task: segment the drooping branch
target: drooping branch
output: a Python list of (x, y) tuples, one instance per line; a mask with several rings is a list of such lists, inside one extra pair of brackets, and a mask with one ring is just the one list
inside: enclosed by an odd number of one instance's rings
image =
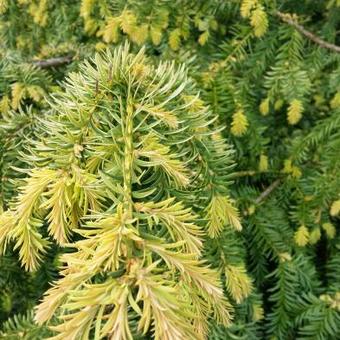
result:
[(276, 14), (283, 21), (288, 24), (292, 26), (298, 31), (312, 41), (317, 44), (324, 48), (340, 53), (340, 46), (330, 43), (324, 40), (307, 30), (301, 25), (296, 22), (292, 17), (290, 14), (284, 13), (277, 11)]
[(32, 64), (40, 68), (44, 68), (57, 67), (66, 64), (70, 63), (73, 59), (73, 56), (71, 55), (66, 55), (66, 56), (51, 58), (50, 59), (33, 61)]

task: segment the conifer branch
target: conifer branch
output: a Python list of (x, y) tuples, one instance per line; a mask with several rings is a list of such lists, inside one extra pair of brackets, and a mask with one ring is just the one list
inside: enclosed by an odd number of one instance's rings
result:
[(260, 204), (263, 201), (279, 186), (281, 182), (281, 179), (277, 179), (262, 192), (255, 201), (256, 204)]
[[(48, 140), (41, 150), (41, 141), (36, 141), (32, 147), (34, 153), (44, 149), (54, 150), (47, 166), (36, 165), (24, 182), (12, 210), (0, 215), (0, 247), (5, 250), (9, 241), (14, 241), (21, 261), (26, 270), (33, 271), (38, 268), (47, 252), (48, 241), (43, 237), (42, 229), (47, 227), (47, 233), (60, 245), (71, 245), (76, 251), (66, 254), (62, 262), (68, 263), (62, 276), (46, 294), (36, 313), (36, 321), (42, 324), (65, 307), (67, 311), (58, 315), (59, 324), (50, 328), (59, 333), (54, 339), (75, 338), (89, 339), (90, 330), (95, 329), (99, 339), (114, 334), (114, 339), (133, 339), (134, 328), (130, 327), (129, 320), (133, 309), (140, 317), (136, 332), (142, 334), (153, 332), (154, 339), (205, 339), (197, 336), (208, 327), (208, 313), (225, 326), (230, 325), (232, 307), (228, 299), (224, 298), (218, 270), (210, 269), (200, 258), (205, 236), (219, 237), (227, 223), (240, 232), (241, 227), (237, 210), (227, 195), (227, 184), (216, 182), (214, 192), (204, 179), (197, 176), (205, 166), (209, 173), (226, 172), (228, 164), (233, 166), (232, 155), (222, 138), (216, 140), (217, 131), (213, 130), (214, 117), (195, 92), (194, 81), (187, 77), (183, 66), (176, 68), (173, 63), (160, 63), (157, 67), (149, 62), (143, 49), (136, 55), (129, 52), (129, 44), (95, 57), (79, 66), (81, 71), (73, 80), (71, 73), (64, 91), (51, 105), (53, 110), (44, 123), (49, 129)], [(194, 186), (198, 185), (206, 193), (195, 197), (210, 211), (196, 209), (194, 214), (189, 207)], [(61, 146), (69, 134), (78, 136), (66, 148), (55, 150), (50, 143)], [(114, 151), (103, 158), (99, 152), (104, 145)], [(195, 222), (204, 219), (208, 222), (209, 230), (203, 229)], [(196, 154), (197, 150), (202, 153), (200, 160), (196, 162), (186, 155)], [(81, 235), (82, 239), (75, 242), (70, 238), (72, 234)], [(182, 281), (179, 285), (174, 279), (174, 273)], [(115, 96), (110, 95), (112, 86), (117, 91)], [(171, 189), (181, 188), (181, 196)], [(182, 144), (175, 147), (173, 137)], [(77, 121), (80, 106), (82, 121)], [(162, 140), (158, 136), (173, 135)], [(192, 131), (189, 137), (182, 131)], [(199, 102), (199, 109), (191, 107)], [(173, 295), (182, 297), (174, 300)], [(173, 198), (167, 194), (173, 191)], [(83, 216), (89, 222), (83, 223)]]
[(296, 22), (290, 14), (284, 13), (277, 11), (276, 14), (281, 20), (288, 24), (292, 26), (298, 31), (305, 36), (315, 43), (321, 46), (321, 47), (329, 49), (338, 53), (340, 53), (340, 46), (330, 43), (324, 40), (307, 30), (301, 25)]
[[(107, 6), (108, 1), (80, 0), (60, 2), (60, 6), (50, 6), (47, 0), (20, 0), (20, 6), (9, 0), (0, 0), (0, 252), (0, 340), (24, 338), (58, 340), (70, 339), (161, 340), (259, 338), (260, 334), (272, 339), (335, 339), (340, 332), (340, 236), (337, 226), (340, 216), (340, 180), (338, 176), (340, 136), (339, 43), (336, 24), (340, 0), (317, 1), (318, 6), (310, 6), (311, 0), (285, 1), (284, 8), (273, 6), (270, 1), (254, 0), (229, 1), (228, 7), (215, 0), (184, 1), (182, 7), (175, 1), (115, 1), (115, 6)], [(37, 296), (45, 297), (37, 304)]]
[(268, 171), (270, 170), (264, 171), (246, 170), (242, 171), (240, 171), (234, 172), (231, 176), (231, 178), (238, 178), (243, 177), (254, 176), (264, 174), (269, 174), (267, 173), (274, 174), (278, 174), (281, 172), (277, 171)]
[(237, 178), (240, 177), (253, 176), (257, 174), (257, 172), (252, 170), (246, 170), (244, 171), (239, 171), (234, 173), (233, 176), (233, 177)]
[(73, 56), (71, 55), (66, 55), (66, 56), (50, 58), (50, 59), (41, 60), (37, 60), (32, 62), (33, 64), (34, 65), (40, 68), (44, 68), (57, 67), (72, 62), (73, 58)]

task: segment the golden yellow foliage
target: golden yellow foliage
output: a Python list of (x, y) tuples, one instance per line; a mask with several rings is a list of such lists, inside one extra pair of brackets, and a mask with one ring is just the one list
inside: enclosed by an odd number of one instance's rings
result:
[(330, 307), (331, 308), (335, 309), (338, 311), (340, 311), (340, 292), (337, 292), (333, 295), (335, 296), (332, 296), (328, 294), (324, 294), (320, 295), (319, 299), (324, 302), (328, 304)]
[(284, 162), (284, 166), (282, 172), (287, 173), (291, 173), (292, 171), (292, 160), (290, 159), (285, 159)]
[(233, 135), (238, 136), (242, 136), (246, 131), (249, 124), (246, 116), (243, 111), (243, 110), (240, 109), (234, 113), (232, 117), (231, 132)]
[(294, 238), (295, 242), (298, 246), (303, 247), (307, 245), (309, 241), (309, 232), (305, 225), (301, 225), (296, 232), (295, 231)]
[(47, 10), (48, 0), (39, 0), (39, 2), (37, 5), (35, 2), (31, 2), (30, 6), (29, 7), (29, 12), (32, 17), (33, 17), (33, 21), (37, 24), (43, 27), (46, 26), (47, 22), (48, 15)]
[(123, 32), (128, 35), (131, 36), (133, 35), (137, 27), (137, 18), (133, 12), (129, 10), (126, 9), (121, 13), (120, 18), (120, 26)]
[[(201, 266), (202, 262), (196, 258), (194, 254), (189, 254), (171, 251), (171, 246), (163, 245), (159, 243), (148, 241), (146, 245), (149, 249), (151, 249), (161, 257), (170, 268), (179, 270), (185, 283), (189, 285), (190, 289), (198, 290), (207, 301), (209, 301), (209, 304), (205, 306), (214, 311), (214, 314), (218, 321), (224, 325), (229, 325), (231, 321), (231, 315), (232, 307), (227, 299), (224, 297), (222, 288), (220, 286), (218, 273), (210, 268), (205, 266)], [(177, 246), (174, 243), (172, 247)]]
[(8, 0), (0, 0), (0, 15), (5, 13), (7, 11), (8, 7)]
[(288, 262), (292, 260), (292, 258), (291, 254), (287, 253), (289, 252), (283, 252), (285, 253), (280, 253), (279, 256), (280, 263), (281, 261), (282, 263), (288, 261)]
[(335, 216), (339, 215), (340, 211), (340, 200), (337, 200), (333, 202), (330, 209), (330, 214), (331, 216)]
[(98, 52), (105, 50), (107, 46), (106, 44), (102, 42), (97, 42), (99, 43), (96, 43), (95, 47), (96, 51), (100, 51)]
[(81, 2), (80, 11), (80, 15), (85, 19), (90, 17), (91, 15), (92, 10), (95, 4), (95, 0), (82, 0)]
[[(174, 129), (178, 127), (178, 119), (175, 113), (168, 110), (163, 109), (161, 105), (156, 106), (142, 105), (136, 105), (137, 109), (143, 112), (146, 112), (156, 118), (160, 120), (165, 124), (170, 127)], [(146, 70), (142, 69), (143, 74), (146, 75), (147, 73), (147, 68)]]
[(114, 42), (114, 43), (118, 42), (119, 36), (119, 32), (120, 22), (121, 22), (119, 17), (112, 17), (108, 19), (107, 18), (107, 23), (103, 30), (101, 32), (103, 39), (105, 43), (109, 43)]
[(331, 223), (327, 222), (328, 223), (324, 223), (323, 222), (322, 227), (326, 234), (329, 239), (333, 239), (334, 238), (336, 234), (336, 230), (335, 226)]
[(209, 32), (208, 30), (200, 34), (198, 41), (198, 42), (201, 46), (205, 45), (209, 38)]
[(47, 244), (38, 231), (38, 230), (41, 225), (41, 221), (33, 216), (34, 211), (39, 208), (40, 199), (41, 195), (49, 184), (58, 177), (58, 172), (54, 170), (41, 168), (43, 169), (36, 169), (31, 172), (30, 176), (26, 181), (26, 186), (22, 187), (17, 203), (15, 212), (16, 222), (15, 228), (13, 229), (12, 236), (16, 240), (15, 248), (19, 248), (19, 257), (26, 270), (32, 271), (36, 270), (44, 252)]
[(131, 41), (135, 42), (137, 45), (141, 45), (145, 43), (145, 42), (148, 38), (149, 30), (149, 28), (147, 24), (143, 24), (139, 26), (138, 26), (130, 36)]
[(186, 187), (190, 182), (187, 169), (183, 163), (178, 159), (176, 154), (171, 153), (170, 147), (160, 144), (160, 143), (156, 136), (149, 135), (144, 139), (142, 148), (136, 151), (137, 157), (146, 157), (150, 161), (147, 163), (142, 163), (146, 166), (161, 167), (167, 174), (169, 178), (173, 179), (177, 187)]
[(39, 86), (37, 85), (29, 85), (25, 87), (28, 94), (28, 96), (34, 100), (36, 102), (40, 102), (43, 98), (45, 94), (44, 90)]
[(250, 22), (252, 26), (254, 29), (254, 33), (256, 37), (262, 37), (266, 32), (268, 28), (268, 20), (266, 12), (264, 10), (263, 6), (258, 4), (255, 10), (252, 12)]
[[(154, 274), (148, 273), (145, 269), (145, 273), (141, 272), (137, 277), (137, 284), (138, 288), (137, 301), (143, 301), (143, 312), (137, 328), (145, 334), (150, 327), (151, 321), (154, 325), (156, 339), (187, 339), (196, 337), (185, 320), (179, 319), (178, 314), (174, 306), (178, 305), (177, 299), (179, 293), (176, 288), (170, 285), (161, 284), (161, 278), (159, 278)], [(184, 303), (181, 308), (185, 308)]]
[(203, 234), (202, 229), (195, 224), (196, 215), (193, 215), (190, 208), (185, 208), (182, 202), (175, 202), (175, 198), (171, 198), (160, 202), (154, 202), (136, 203), (135, 206), (137, 211), (145, 214), (149, 222), (150, 229), (153, 229), (154, 225), (163, 224), (167, 229), (173, 241), (184, 241), (184, 249), (190, 253), (199, 255), (201, 253), (202, 243), (201, 237)]
[(262, 306), (257, 304), (254, 304), (253, 307), (253, 320), (256, 322), (262, 320), (264, 317), (264, 311)]
[(198, 112), (205, 109), (205, 107), (204, 103), (198, 96), (188, 95), (183, 95), (182, 97), (184, 101), (185, 102), (189, 112)]
[(12, 107), (14, 110), (18, 109), (19, 105), (20, 105), (21, 101), (25, 95), (26, 91), (24, 85), (21, 83), (17, 82), (12, 85), (12, 104), (11, 102)]
[(241, 5), (240, 12), (241, 10), (241, 15), (243, 18), (247, 18), (250, 17), (251, 12), (256, 6), (258, 2), (258, 0), (243, 0)]
[(217, 194), (212, 196), (210, 203), (207, 208), (206, 211), (207, 214), (206, 217), (208, 221), (207, 227), (209, 236), (213, 238), (219, 235), (226, 225), (229, 225), (237, 231), (241, 231), (242, 227), (240, 221), (238, 209), (233, 206), (233, 201), (227, 196), (222, 196)]
[(259, 166), (258, 168), (260, 172), (264, 172), (268, 170), (268, 157), (266, 155), (262, 154), (260, 156)]
[(6, 95), (4, 95), (1, 100), (0, 103), (0, 112), (3, 114), (7, 114), (10, 109), (10, 100), (8, 96)]
[(263, 116), (266, 116), (269, 112), (269, 98), (265, 98), (267, 99), (264, 99), (261, 103), (259, 108), (260, 112)]
[(274, 106), (275, 111), (279, 111), (282, 107), (284, 103), (285, 102), (281, 99), (279, 99), (275, 101)]
[(317, 227), (313, 229), (310, 233), (310, 237), (309, 241), (311, 245), (313, 245), (317, 243), (320, 239), (321, 237), (321, 233), (320, 228)]
[(254, 204), (250, 205), (247, 209), (247, 211), (248, 215), (252, 215), (254, 214), (256, 210), (256, 206)]
[(252, 290), (252, 281), (248, 275), (247, 275), (245, 267), (240, 265), (236, 266), (237, 265), (226, 265), (225, 269), (226, 283), (226, 287), (229, 293), (236, 302), (236, 303), (240, 304), (245, 298), (249, 296)]
[(299, 167), (296, 166), (292, 166), (292, 171), (291, 173), (292, 177), (296, 178), (300, 178), (302, 175), (302, 173)]
[(51, 210), (47, 216), (49, 223), (48, 229), (50, 235), (60, 244), (67, 243), (70, 231), (69, 218), (70, 210), (72, 207), (71, 199), (72, 201), (72, 191), (69, 190), (71, 185), (70, 180), (67, 175), (60, 173), (59, 179), (50, 184), (46, 196), (50, 196), (48, 200), (45, 201), (41, 207)]
[(0, 255), (1, 255), (5, 253), (7, 244), (10, 239), (11, 232), (15, 225), (16, 221), (15, 217), (11, 211), (5, 211), (7, 212), (3, 212), (0, 216)]
[(301, 120), (302, 116), (303, 109), (303, 105), (301, 101), (297, 99), (295, 99), (291, 101), (291, 102), (288, 109), (287, 116), (288, 123), (291, 125), (295, 125), (296, 124)]
[(340, 107), (340, 91), (338, 91), (334, 96), (331, 101), (330, 104), (332, 109), (335, 109)]
[(160, 27), (153, 25), (151, 25), (150, 28), (150, 33), (151, 39), (154, 45), (156, 46), (160, 44), (162, 37), (162, 29)]
[(171, 48), (171, 49), (175, 51), (179, 49), (181, 40), (181, 30), (178, 28), (177, 28), (170, 32), (169, 37), (169, 44)]
[(284, 166), (282, 170), (283, 173), (291, 174), (292, 177), (296, 178), (300, 178), (302, 174), (300, 168), (294, 165), (292, 165), (292, 161), (291, 159), (287, 159), (285, 160), (284, 161)]

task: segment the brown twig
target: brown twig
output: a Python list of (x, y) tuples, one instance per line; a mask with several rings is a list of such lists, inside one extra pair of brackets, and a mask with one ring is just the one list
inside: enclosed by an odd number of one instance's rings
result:
[(252, 170), (247, 170), (249, 171), (245, 170), (247, 171), (240, 171), (233, 173), (233, 178), (244, 177), (249, 176), (253, 176), (257, 174), (257, 172)]
[(264, 190), (258, 197), (255, 201), (256, 204), (259, 204), (267, 198), (272, 192), (273, 191), (280, 185), (281, 181), (281, 179), (277, 179)]
[(274, 171), (268, 170), (264, 171), (254, 170), (243, 170), (245, 171), (240, 171), (234, 172), (231, 176), (232, 179), (237, 178), (251, 176), (249, 177), (253, 176), (267, 174), (273, 174), (277, 175), (280, 174), (280, 171)]
[(338, 53), (340, 53), (340, 46), (330, 43), (320, 38), (314, 34), (307, 30), (301, 25), (296, 22), (292, 17), (290, 14), (288, 14), (277, 11), (276, 14), (283, 21), (288, 24), (292, 26), (298, 31), (305, 36), (315, 43), (321, 46), (321, 47), (329, 49)]
[(51, 58), (50, 59), (33, 61), (33, 65), (38, 66), (36, 67), (42, 68), (57, 67), (66, 64), (70, 63), (73, 59), (73, 56), (71, 55), (66, 55), (66, 56)]

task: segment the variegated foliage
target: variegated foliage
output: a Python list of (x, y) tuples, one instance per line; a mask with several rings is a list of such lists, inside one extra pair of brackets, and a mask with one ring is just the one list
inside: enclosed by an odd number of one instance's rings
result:
[(224, 227), (235, 233), (241, 230), (238, 212), (230, 198), (226, 185), (232, 164), (232, 151), (221, 137), (215, 119), (201, 100), (193, 82), (186, 74), (185, 67), (168, 62), (153, 67), (142, 50), (136, 55), (129, 52), (129, 46), (125, 45), (84, 63), (80, 72), (70, 74), (63, 93), (56, 93), (50, 100), (52, 111), (44, 121), (45, 136), (31, 148), (30, 156), (26, 156), (35, 167), (31, 169), (10, 209), (1, 216), (0, 239), (3, 249), (12, 240), (19, 252), (21, 262), (28, 271), (36, 270), (48, 249), (48, 244), (53, 241), (68, 250), (59, 258), (62, 264), (61, 277), (48, 291), (36, 311), (36, 322), (41, 323), (49, 321), (53, 315), (58, 315), (60, 323), (50, 327), (57, 333), (52, 339), (130, 339), (139, 334), (161, 339), (206, 339), (209, 316), (228, 326), (232, 318), (232, 307), (221, 288), (220, 273), (227, 276), (227, 289), (237, 303), (250, 293), (251, 284), (242, 267), (226, 263), (222, 271), (215, 270), (204, 260), (204, 244), (207, 238), (218, 238)]

